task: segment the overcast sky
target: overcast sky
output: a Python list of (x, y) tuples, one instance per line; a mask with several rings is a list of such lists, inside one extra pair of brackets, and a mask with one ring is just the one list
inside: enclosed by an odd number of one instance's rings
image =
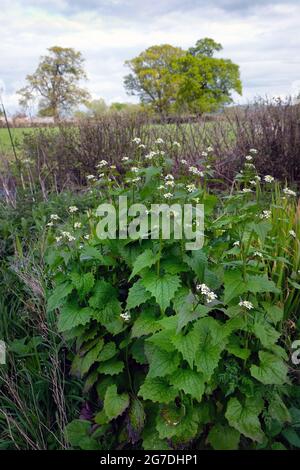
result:
[(17, 89), (24, 85), (25, 76), (35, 70), (40, 56), (45, 54), (47, 48), (56, 45), (74, 48), (81, 51), (86, 60), (85, 66), (89, 80), (86, 85), (94, 98), (102, 97), (108, 102), (134, 100), (126, 95), (123, 86), (123, 77), (127, 72), (124, 62), (151, 45), (167, 43), (185, 48), (191, 46), (201, 37), (211, 37), (225, 47), (220, 56), (230, 58), (240, 66), (243, 89), (243, 97), (236, 97), (239, 102), (246, 102), (257, 96), (286, 96), (300, 91), (300, 0), (100, 0), (0, 0), (0, 84), (4, 90), (4, 99), (9, 112), (14, 112), (18, 106)]

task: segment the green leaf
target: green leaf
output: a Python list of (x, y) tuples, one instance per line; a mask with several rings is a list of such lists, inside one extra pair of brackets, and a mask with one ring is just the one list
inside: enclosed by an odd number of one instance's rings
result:
[(140, 314), (134, 323), (132, 329), (132, 338), (139, 338), (143, 336), (148, 335), (157, 331), (161, 329), (161, 327), (158, 322), (156, 318), (156, 315), (151, 310), (147, 309)]
[(272, 224), (270, 222), (266, 221), (260, 221), (260, 222), (252, 224), (251, 226), (252, 228), (258, 236), (261, 242), (264, 243), (265, 241), (265, 239), (268, 233), (272, 228)]
[(208, 435), (208, 441), (215, 450), (237, 450), (239, 446), (240, 436), (240, 432), (233, 428), (225, 425), (223, 425), (216, 423), (210, 431)]
[(100, 251), (95, 247), (88, 245), (86, 245), (82, 248), (80, 256), (80, 261), (97, 260), (99, 261), (103, 259), (103, 257)]
[(268, 317), (272, 323), (276, 325), (278, 322), (282, 321), (284, 314), (284, 308), (277, 305), (270, 304), (267, 302), (262, 302), (263, 307), (266, 312)]
[(87, 373), (92, 365), (98, 360), (98, 356), (103, 347), (104, 343), (104, 339), (101, 339), (97, 341), (96, 345), (92, 348), (82, 357), (80, 357), (80, 353), (79, 352), (80, 362), (80, 376), (82, 376)]
[(109, 342), (104, 345), (104, 346), (98, 357), (98, 359), (100, 362), (109, 360), (110, 359), (115, 356), (117, 352), (116, 347), (114, 342)]
[(109, 420), (115, 419), (119, 416), (124, 413), (124, 411), (128, 408), (129, 404), (129, 398), (128, 393), (118, 394), (116, 385), (112, 385), (107, 388), (104, 399), (104, 410)]
[(150, 378), (147, 376), (144, 382), (140, 388), (138, 395), (142, 397), (145, 400), (151, 400), (152, 402), (165, 403), (169, 403), (174, 401), (178, 394), (178, 390), (171, 386), (166, 379), (162, 378)]
[(262, 276), (259, 275), (255, 276), (250, 276), (247, 281), (247, 290), (253, 293), (270, 292), (276, 293), (280, 293), (280, 289), (277, 288), (272, 280), (269, 280), (267, 276)]
[(129, 418), (127, 427), (130, 439), (133, 444), (137, 442), (140, 438), (141, 433), (144, 427), (146, 417), (143, 404), (139, 399), (133, 398), (131, 401), (128, 418)]
[(229, 341), (226, 347), (227, 351), (237, 357), (244, 360), (248, 359), (251, 353), (249, 349), (244, 348), (241, 344), (240, 340), (237, 336), (233, 335), (229, 338)]
[(88, 421), (76, 419), (66, 425), (64, 432), (67, 440), (72, 446), (77, 447), (81, 447), (81, 442), (84, 437), (87, 437), (91, 426), (91, 423)]
[(191, 330), (190, 332), (185, 335), (179, 333), (172, 337), (170, 337), (170, 340), (175, 347), (182, 355), (184, 360), (186, 360), (191, 368), (193, 368), (196, 352), (199, 346), (199, 340), (197, 332), (195, 330)]
[(214, 319), (210, 317), (206, 317), (197, 321), (194, 326), (194, 330), (197, 332), (198, 338), (198, 347), (195, 358), (195, 364), (198, 371), (202, 372), (207, 380), (209, 380), (214, 370), (217, 366), (219, 362), (222, 351), (224, 350), (227, 342), (228, 331)]
[(272, 347), (277, 341), (280, 336), (280, 333), (273, 328), (269, 323), (259, 316), (257, 314), (253, 327), (253, 331), (256, 337), (261, 341), (262, 345), (266, 348)]
[(197, 276), (197, 280), (200, 282), (204, 280), (204, 276), (205, 268), (207, 265), (207, 257), (205, 253), (201, 250), (194, 250), (191, 252), (191, 256), (186, 255), (183, 259), (190, 267), (195, 273)]
[(95, 285), (93, 290), (93, 294), (90, 298), (89, 301), (89, 305), (93, 308), (102, 310), (104, 306), (112, 300), (117, 298), (117, 292), (115, 288), (109, 283), (103, 280), (98, 280)]
[(166, 375), (171, 374), (177, 369), (180, 361), (179, 354), (175, 352), (169, 352), (156, 348), (155, 346), (146, 344), (145, 347), (145, 352), (149, 362), (149, 369), (148, 376), (149, 378), (162, 377)]
[(114, 358), (103, 363), (98, 367), (97, 371), (106, 375), (116, 375), (123, 371), (124, 367), (124, 363), (121, 361), (119, 361)]
[(228, 304), (232, 300), (247, 291), (246, 285), (243, 279), (242, 273), (238, 270), (233, 271), (226, 271), (224, 274), (224, 303)]
[(266, 385), (281, 385), (287, 382), (287, 373), (288, 369), (284, 362), (279, 358), (273, 354), (264, 351), (260, 351), (259, 354), (260, 363), (259, 366), (253, 365), (251, 366), (250, 371), (252, 376), (262, 383)]
[(48, 299), (47, 304), (47, 310), (50, 311), (55, 309), (59, 307), (63, 302), (66, 297), (70, 294), (73, 289), (73, 285), (72, 284), (68, 282), (64, 282), (56, 287), (51, 294)]
[(80, 274), (76, 272), (75, 272), (70, 275), (73, 284), (77, 291), (81, 299), (85, 297), (85, 295), (91, 291), (93, 287), (95, 281), (94, 276), (91, 272)]
[(133, 309), (139, 306), (144, 303), (151, 298), (151, 294), (146, 290), (142, 283), (142, 279), (139, 279), (129, 290), (127, 300), (127, 309)]
[(235, 397), (229, 400), (226, 411), (225, 416), (228, 421), (230, 425), (242, 434), (249, 438), (258, 442), (263, 442), (264, 437), (264, 433), (262, 431), (259, 419), (259, 415), (263, 409), (263, 401), (252, 397), (250, 398), (246, 398), (244, 405)]
[(268, 411), (271, 417), (281, 423), (285, 423), (293, 421), (292, 420), (289, 411), (282, 400), (278, 394), (277, 394), (273, 396), (272, 397), (270, 401)]
[(156, 263), (159, 258), (159, 256), (153, 254), (152, 250), (148, 249), (146, 249), (143, 253), (138, 256), (133, 264), (133, 270), (129, 278), (130, 281), (134, 276), (147, 267), (151, 267), (152, 265)]
[(145, 274), (142, 280), (142, 283), (147, 290), (153, 295), (163, 311), (168, 307), (175, 294), (175, 293), (180, 286), (180, 279), (178, 275), (172, 275), (168, 273), (159, 277), (153, 272), (149, 272)]
[(282, 431), (282, 434), (287, 441), (293, 446), (297, 448), (300, 448), (300, 437), (296, 430), (291, 427), (290, 427), (285, 430)]
[(183, 393), (189, 394), (199, 402), (201, 401), (204, 391), (205, 386), (204, 385), (204, 379), (201, 373), (188, 369), (178, 369), (169, 379), (171, 384), (176, 388), (185, 392)]
[(93, 310), (88, 307), (80, 308), (77, 304), (71, 303), (65, 305), (61, 310), (58, 319), (58, 331), (63, 332), (71, 329), (79, 325), (84, 325), (88, 323), (91, 319), (93, 315)]

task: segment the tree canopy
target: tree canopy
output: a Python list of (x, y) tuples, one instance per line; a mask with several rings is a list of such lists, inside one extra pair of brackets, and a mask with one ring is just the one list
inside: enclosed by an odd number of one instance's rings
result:
[(26, 76), (27, 85), (18, 91), (21, 106), (28, 107), (30, 102), (38, 100), (39, 111), (39, 115), (44, 116), (52, 116), (57, 119), (63, 114), (69, 112), (77, 105), (86, 101), (89, 97), (89, 93), (78, 85), (81, 80), (86, 79), (86, 75), (83, 66), (84, 60), (80, 52), (76, 51), (72, 48), (64, 48), (55, 46), (48, 49), (49, 53), (48, 55), (41, 57), (39, 65), (34, 73)]
[(180, 48), (169, 45), (153, 46), (145, 50), (138, 56), (126, 62), (132, 72), (124, 78), (124, 85), (129, 94), (139, 96), (141, 103), (150, 104), (153, 109), (161, 114), (166, 114), (173, 111), (184, 111), (199, 114), (218, 110), (222, 106), (231, 103), (233, 90), (241, 95), (242, 89), (239, 71), (239, 67), (230, 60), (214, 57), (214, 53), (222, 50), (222, 45), (209, 38), (205, 38), (196, 42), (195, 46), (190, 48), (186, 51)]

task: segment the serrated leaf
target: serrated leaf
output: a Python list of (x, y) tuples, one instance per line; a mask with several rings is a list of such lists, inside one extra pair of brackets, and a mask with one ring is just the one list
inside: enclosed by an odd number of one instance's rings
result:
[(155, 313), (154, 313), (149, 310), (144, 310), (138, 317), (134, 323), (131, 332), (132, 338), (137, 338), (154, 333), (159, 330), (161, 329), (161, 327), (156, 318), (156, 317)]
[(281, 423), (285, 423), (293, 421), (292, 420), (289, 411), (279, 395), (275, 394), (277, 395), (272, 396), (272, 397), (270, 401), (268, 411), (271, 417)]
[(140, 278), (129, 290), (127, 300), (127, 304), (126, 308), (129, 309), (133, 309), (139, 306), (144, 303), (151, 298), (151, 294), (146, 290), (142, 283), (141, 279)]
[(57, 308), (62, 304), (66, 297), (70, 294), (73, 289), (73, 285), (72, 284), (68, 282), (64, 282), (56, 287), (52, 292), (48, 299), (47, 304), (47, 310), (49, 311), (53, 310)]
[(149, 363), (149, 369), (148, 376), (149, 378), (162, 377), (166, 375), (171, 374), (177, 369), (180, 361), (179, 354), (175, 352), (171, 352), (165, 351), (155, 347), (156, 346), (145, 344), (145, 353), (148, 359)]
[(146, 249), (143, 253), (138, 256), (133, 264), (133, 270), (129, 278), (130, 281), (134, 276), (147, 267), (149, 268), (150, 267), (157, 262), (159, 256), (153, 254), (152, 250), (148, 249)]
[(288, 369), (283, 360), (271, 353), (264, 351), (260, 351), (259, 354), (260, 363), (259, 366), (253, 365), (251, 366), (250, 371), (252, 376), (262, 383), (266, 385), (281, 385), (287, 382), (287, 373)]
[(208, 435), (208, 441), (215, 450), (237, 450), (239, 446), (240, 436), (240, 432), (230, 426), (222, 425), (218, 423), (213, 426)]
[(268, 322), (263, 319), (258, 318), (256, 317), (253, 327), (253, 332), (257, 338), (261, 341), (262, 345), (266, 348), (271, 347), (275, 344), (280, 336), (280, 333), (271, 326)]
[(107, 342), (103, 347), (103, 348), (98, 357), (98, 359), (100, 362), (109, 360), (110, 359), (115, 356), (117, 352), (116, 347), (114, 342)]
[(175, 294), (175, 293), (180, 286), (180, 279), (178, 275), (165, 274), (159, 277), (153, 272), (149, 272), (145, 274), (142, 280), (143, 286), (153, 295), (163, 311), (168, 307)]
[(99, 370), (97, 371), (106, 375), (116, 375), (123, 371), (124, 367), (124, 362), (120, 361), (115, 358), (114, 358), (102, 363), (101, 363), (97, 370)]
[(232, 300), (247, 291), (247, 288), (242, 275), (241, 271), (237, 270), (233, 271), (226, 271), (224, 274), (224, 303), (228, 304)]
[(71, 303), (67, 304), (62, 308), (58, 317), (58, 331), (63, 332), (71, 329), (80, 325), (84, 325), (88, 323), (91, 319), (94, 313), (92, 309), (88, 307), (80, 308), (77, 304)]
[(80, 274), (76, 272), (75, 272), (70, 275), (72, 282), (73, 285), (76, 289), (81, 299), (85, 297), (85, 295), (91, 291), (94, 285), (95, 279), (94, 280), (94, 275), (90, 272), (82, 274)]
[(71, 445), (76, 447), (80, 447), (80, 445), (82, 438), (88, 436), (88, 433), (91, 426), (91, 424), (89, 421), (76, 419), (66, 425), (64, 432), (67, 440)]
[(231, 426), (247, 437), (258, 442), (263, 442), (264, 437), (264, 433), (262, 431), (259, 419), (259, 415), (263, 408), (263, 401), (255, 398), (246, 398), (244, 405), (235, 397), (229, 400), (226, 411), (225, 416)]
[(247, 280), (247, 290), (253, 293), (270, 292), (276, 293), (280, 293), (280, 289), (277, 288), (272, 280), (269, 280), (267, 276), (262, 276), (259, 275), (255, 276), (250, 276)]
[(140, 388), (138, 395), (142, 397), (145, 400), (151, 400), (152, 402), (165, 403), (169, 403), (174, 401), (178, 394), (178, 390), (171, 386), (166, 379), (162, 378), (150, 378), (147, 376), (144, 382)]
[(268, 317), (275, 325), (283, 319), (284, 313), (284, 308), (277, 305), (270, 304), (266, 302), (262, 302), (262, 304), (266, 312)]
[(196, 352), (199, 346), (199, 339), (196, 330), (192, 330), (185, 335), (179, 333), (170, 338), (171, 342), (175, 347), (182, 355), (184, 360), (186, 360), (191, 368), (193, 368)]
[[(87, 373), (92, 365), (96, 362), (97, 362), (98, 356), (103, 347), (104, 343), (104, 339), (99, 339), (94, 347), (89, 350), (84, 356), (80, 358), (80, 376), (82, 376)], [(79, 355), (80, 357), (80, 352)], [(71, 370), (72, 372), (72, 367)]]
[(187, 394), (191, 395), (193, 399), (194, 398), (199, 402), (201, 401), (204, 391), (205, 387), (204, 382), (204, 378), (201, 373), (194, 371), (190, 369), (179, 369), (171, 376), (169, 380), (171, 384), (176, 388), (183, 391)]
[(102, 310), (104, 306), (112, 300), (117, 298), (117, 292), (115, 288), (109, 283), (103, 280), (100, 280), (96, 282), (96, 283), (93, 290), (93, 294), (90, 298), (89, 300), (89, 304), (92, 308)]
[(129, 404), (129, 398), (128, 393), (118, 394), (116, 385), (112, 385), (107, 388), (104, 399), (104, 410), (109, 420), (115, 419), (119, 416), (124, 413), (124, 411), (128, 408)]

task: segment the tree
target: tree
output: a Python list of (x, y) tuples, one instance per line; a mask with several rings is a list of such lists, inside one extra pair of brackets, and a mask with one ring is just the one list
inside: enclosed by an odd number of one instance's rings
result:
[(129, 93), (139, 95), (142, 103), (151, 104), (154, 109), (162, 114), (175, 110), (182, 112), (186, 111), (198, 114), (217, 110), (232, 101), (231, 92), (235, 91), (240, 94), (242, 90), (238, 66), (228, 59), (214, 58), (214, 53), (222, 50), (222, 45), (209, 38), (198, 40), (195, 46), (186, 51), (169, 45), (159, 46), (154, 46), (141, 53), (138, 57), (126, 62), (130, 66), (132, 73), (125, 77), (125, 87)]
[(175, 103), (178, 89), (174, 72), (174, 65), (177, 59), (184, 56), (185, 52), (180, 48), (165, 44), (163, 45), (153, 46), (147, 49), (135, 58), (124, 63), (129, 66), (132, 72), (124, 78), (124, 86), (129, 94), (139, 96), (141, 103), (146, 104), (150, 104), (154, 110), (162, 114), (170, 111), (171, 107)]
[(26, 76), (27, 85), (18, 91), (20, 98), (20, 104), (26, 108), (32, 100), (39, 99), (39, 115), (44, 116), (53, 116), (56, 120), (63, 114), (69, 112), (77, 105), (86, 101), (89, 97), (89, 93), (84, 89), (79, 86), (79, 81), (87, 78), (83, 68), (83, 59), (81, 53), (76, 51), (72, 48), (64, 48), (55, 46), (48, 49), (50, 55), (42, 56), (39, 65), (34, 73)]

